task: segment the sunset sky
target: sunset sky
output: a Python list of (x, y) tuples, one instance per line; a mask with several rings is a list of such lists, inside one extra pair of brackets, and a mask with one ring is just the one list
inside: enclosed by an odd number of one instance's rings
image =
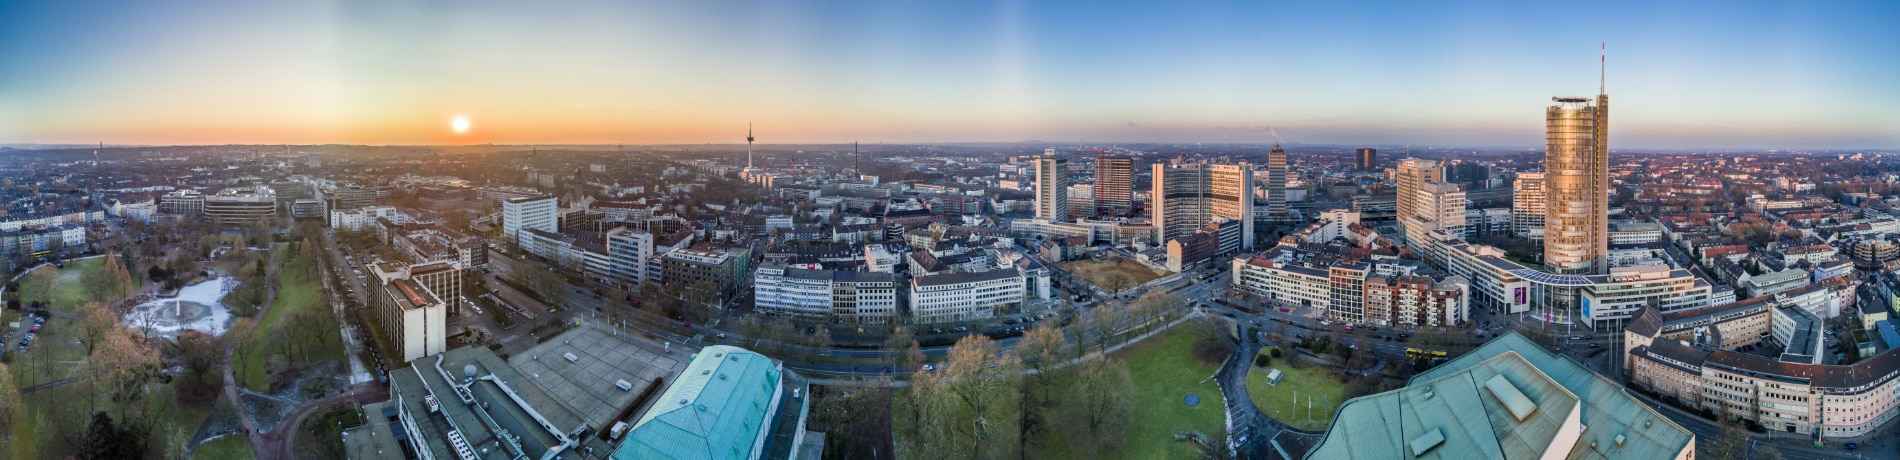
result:
[[(755, 123), (761, 143), (1018, 141), (1185, 142), (1289, 142), (1536, 147), (1542, 144), (1542, 112), (1552, 96), (1595, 94), (1600, 43), (1607, 41), (1613, 148), (1900, 148), (1900, 2), (1650, 2), (1454, 2), (799, 2), (186, 2), (0, 2), (0, 143), (344, 143), (381, 144), (742, 142), (747, 122)], [(450, 129), (457, 116), (470, 120), (466, 134)]]

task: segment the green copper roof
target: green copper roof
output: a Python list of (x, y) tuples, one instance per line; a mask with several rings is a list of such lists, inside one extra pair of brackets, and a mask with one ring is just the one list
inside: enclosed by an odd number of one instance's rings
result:
[(706, 348), (697, 355), (684, 371), (637, 421), (613, 456), (617, 460), (749, 459), (754, 457), (769, 423), (769, 415), (775, 403), (781, 378), (780, 370), (770, 358), (740, 348), (720, 345)]
[[(1414, 385), (1457, 373), (1506, 352), (1514, 352), (1570, 392), (1582, 399), (1583, 407), (1581, 421), (1588, 429), (1575, 448), (1566, 457), (1572, 459), (1624, 458), (1671, 458), (1686, 448), (1693, 448), (1693, 434), (1627, 393), (1623, 386), (1586, 368), (1572, 359), (1557, 355), (1512, 331), (1500, 336), (1457, 358), (1413, 377), (1410, 383)], [(1625, 435), (1625, 442), (1619, 447), (1614, 441), (1618, 434)], [(1592, 441), (1598, 442), (1596, 447), (1589, 446)]]

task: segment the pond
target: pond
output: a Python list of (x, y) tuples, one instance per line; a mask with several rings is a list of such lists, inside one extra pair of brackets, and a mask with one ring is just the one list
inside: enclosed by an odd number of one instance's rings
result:
[(232, 278), (224, 277), (189, 285), (181, 289), (177, 297), (169, 299), (158, 299), (137, 306), (125, 317), (125, 323), (132, 328), (153, 336), (174, 339), (185, 330), (197, 330), (213, 336), (221, 336), (233, 320), (229, 310), (218, 302), (235, 283)]

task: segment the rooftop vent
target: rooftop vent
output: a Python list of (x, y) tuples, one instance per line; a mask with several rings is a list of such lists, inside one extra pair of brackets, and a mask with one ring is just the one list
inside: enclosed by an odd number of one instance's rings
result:
[(571, 353), (564, 353), (563, 358), (571, 362), (577, 362), (578, 358), (577, 356)]
[(468, 364), (464, 366), (464, 373), (466, 378), (474, 378), (477, 372), (477, 367), (473, 364)]
[(1500, 403), (1510, 411), (1517, 421), (1522, 422), (1536, 410), (1537, 406), (1501, 374), (1493, 377), (1484, 383), (1484, 387), (1498, 399)]
[(1446, 438), (1443, 435), (1441, 429), (1432, 429), (1432, 430), (1412, 439), (1409, 443), (1409, 447), (1413, 456), (1421, 456), (1432, 449), (1444, 442)]
[(1616, 446), (1621, 447), (1625, 445), (1626, 440), (1626, 436), (1623, 434), (1619, 434), (1614, 437), (1614, 442)]

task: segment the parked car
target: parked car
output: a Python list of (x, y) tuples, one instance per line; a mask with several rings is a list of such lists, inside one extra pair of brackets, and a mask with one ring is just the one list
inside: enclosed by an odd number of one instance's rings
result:
[(931, 364), (925, 364), (922, 366), (922, 370), (926, 372), (932, 372), (935, 370), (935, 366)]

